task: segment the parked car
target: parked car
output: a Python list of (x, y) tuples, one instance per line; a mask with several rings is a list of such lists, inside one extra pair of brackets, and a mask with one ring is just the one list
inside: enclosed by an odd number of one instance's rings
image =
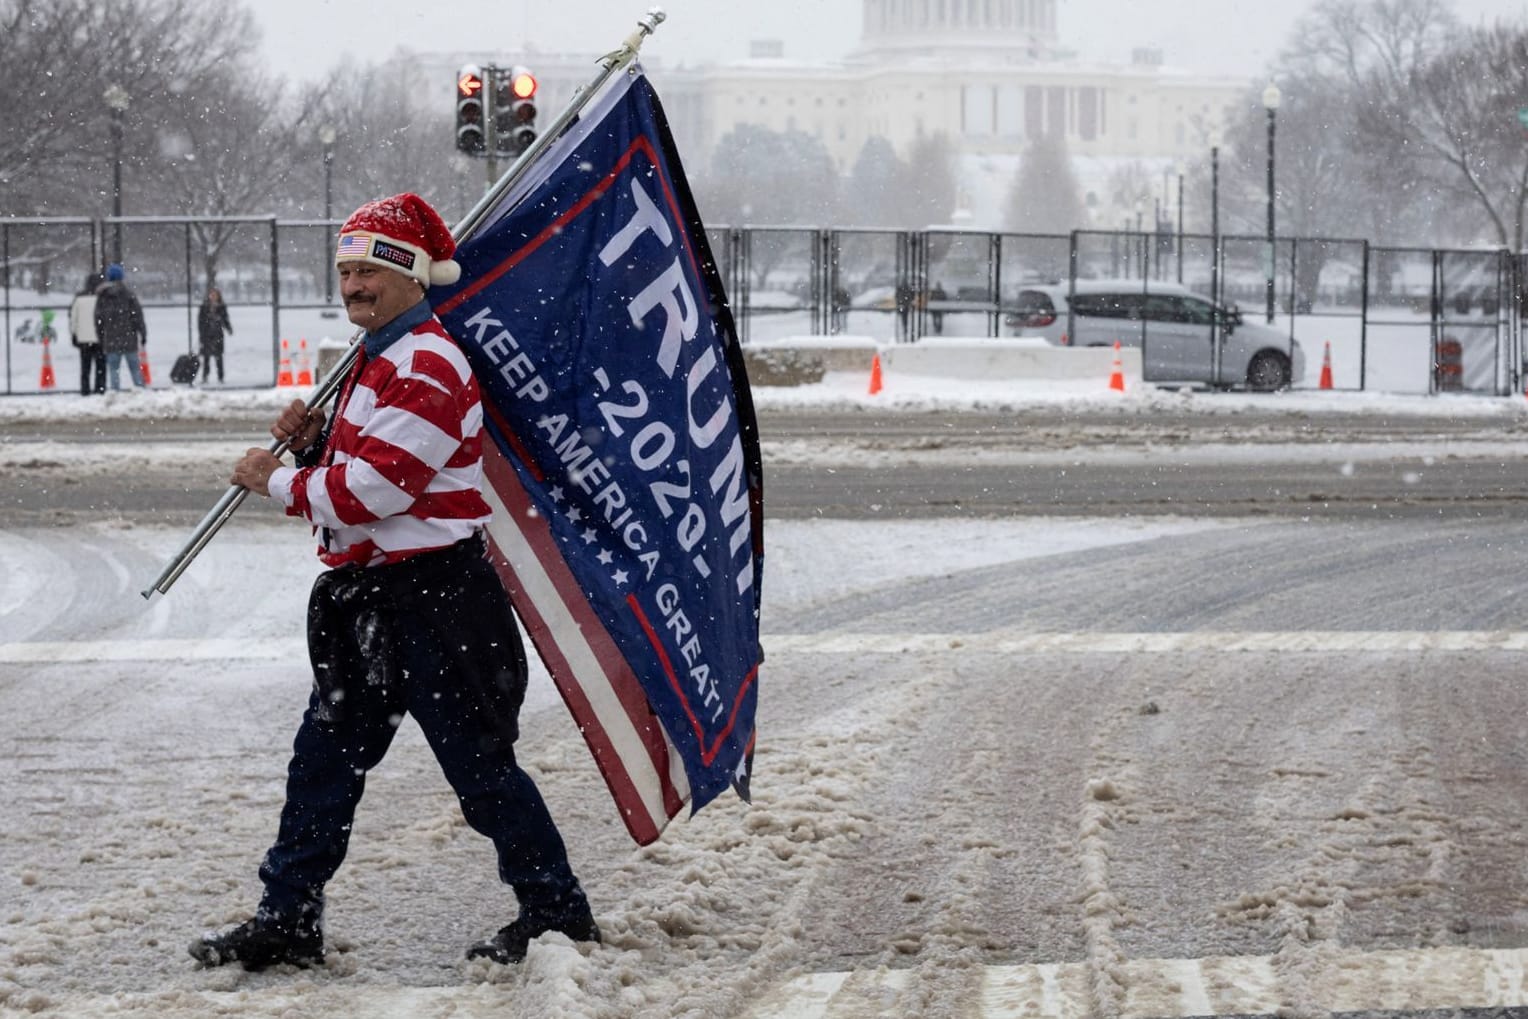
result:
[[(1074, 291), (1068, 284), (1038, 285), (1021, 290), (1004, 317), (1016, 336), (1041, 338), (1057, 346), (1141, 346), (1146, 380), (1199, 382), (1264, 390), (1284, 388), (1304, 375), (1304, 354), (1297, 341), (1265, 326), (1245, 323), (1236, 307), (1216, 307), (1208, 299), (1180, 285), (1152, 282), (1148, 292), (1140, 280), (1077, 280)], [(1213, 378), (1211, 333), (1218, 333), (1221, 350), (1219, 378)]]

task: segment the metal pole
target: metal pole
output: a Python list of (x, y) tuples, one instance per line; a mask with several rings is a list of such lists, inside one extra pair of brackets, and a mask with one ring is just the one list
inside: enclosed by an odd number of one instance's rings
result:
[(1180, 285), (1183, 281), (1183, 251), (1184, 229), (1184, 210), (1183, 201), (1184, 175), (1180, 170), (1177, 177), (1177, 241), (1176, 245), (1177, 257), (1177, 281)]
[(1222, 306), (1219, 276), (1221, 256), (1221, 240), (1219, 232), (1218, 199), (1218, 145), (1211, 145), (1211, 181), (1212, 185), (1211, 220), (1212, 254), (1210, 283), (1211, 297), (1215, 310), (1212, 316), (1211, 353), (1212, 382), (1218, 384), (1220, 380), (1220, 340), (1222, 325)]
[[(530, 169), (535, 159), (574, 122), (583, 109), (607, 81), (636, 58), (643, 41), (667, 18), (662, 8), (653, 7), (638, 22), (638, 26), (618, 48), (600, 59), (601, 70), (590, 83), (576, 91), (571, 101), (545, 134), (538, 137), (514, 162), (493, 188), (472, 208), (451, 233), (460, 242), (474, 234), (500, 198), (509, 192)], [(190, 537), (152, 584), (141, 593), (146, 600), (156, 592), (165, 594), (249, 494), (248, 489), (232, 484), (218, 502), (203, 518)], [(312, 393), (307, 404), (310, 408), (319, 409), (335, 396), (359, 355), (361, 347), (353, 336), (350, 348)], [(273, 440), (268, 449), (278, 457), (288, 450), (288, 442)]]
[(121, 185), (123, 124), (124, 111), (119, 108), (113, 108), (111, 118), (111, 131), (113, 142), (113, 217), (117, 220), (114, 224), (113, 261), (120, 264), (122, 260), (122, 243), (120, 217), (122, 216), (122, 189)]
[(332, 248), (333, 241), (330, 223), (332, 216), (332, 173), (333, 151), (332, 141), (324, 145), (323, 159), (324, 175), (324, 242), (325, 304), (333, 303), (333, 292), (334, 272)]
[[(187, 354), (195, 354), (195, 325), (193, 309), (197, 307), (194, 284), (193, 261), (192, 232), (191, 224), (187, 222), (185, 230), (185, 260), (186, 288)], [(210, 288), (212, 282), (209, 278), (206, 285)]]
[(485, 191), (491, 191), (498, 178), (498, 152), (497, 93), (500, 70), (496, 65), (489, 65), (483, 69), (483, 134), (485, 147), (486, 163)]
[(1269, 324), (1273, 323), (1275, 311), (1275, 132), (1276, 110), (1270, 106), (1267, 111), (1267, 215), (1266, 265), (1267, 269), (1266, 290), (1266, 319)]
[(6, 394), (12, 393), (12, 345), (10, 341), (11, 333), (11, 281), (10, 236), (8, 223), (0, 222), (0, 284), (4, 290), (4, 326), (6, 373)]

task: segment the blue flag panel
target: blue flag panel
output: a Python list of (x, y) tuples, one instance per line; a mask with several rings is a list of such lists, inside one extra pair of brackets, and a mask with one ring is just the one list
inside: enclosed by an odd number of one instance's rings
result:
[(502, 517), (491, 531), (516, 607), (588, 740), (634, 837), (649, 842), (689, 796), (697, 810), (732, 783), (746, 796), (761, 656), (758, 633), (762, 555), (762, 475), (756, 423), (733, 324), (708, 244), (656, 96), (641, 73), (619, 80), (545, 156), (539, 177), (458, 249), (461, 282), (430, 291), (436, 311), (467, 352), (480, 382), (493, 455), (487, 474)]

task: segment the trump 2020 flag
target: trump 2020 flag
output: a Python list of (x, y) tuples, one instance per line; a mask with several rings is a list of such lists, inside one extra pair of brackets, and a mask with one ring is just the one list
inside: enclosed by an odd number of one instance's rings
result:
[(718, 274), (658, 100), (643, 73), (617, 75), (458, 250), (462, 280), (430, 292), (436, 311), (467, 353), (482, 388), (487, 441), (484, 452), (494, 557), (524, 624), (595, 757), (632, 837), (647, 845), (689, 800), (697, 810), (732, 784), (745, 797), (755, 734), (762, 554), (762, 471), (755, 416), (735, 332)]

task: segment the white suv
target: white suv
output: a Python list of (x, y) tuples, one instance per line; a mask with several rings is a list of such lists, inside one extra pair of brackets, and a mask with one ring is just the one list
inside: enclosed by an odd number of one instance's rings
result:
[[(1264, 326), (1245, 323), (1236, 308), (1218, 308), (1206, 298), (1178, 284), (1150, 282), (1149, 288), (1139, 280), (1108, 281), (1076, 280), (1074, 289), (1066, 284), (1031, 286), (1021, 291), (1004, 319), (1017, 336), (1042, 338), (1057, 346), (1141, 346), (1144, 377), (1150, 381), (1183, 381), (1266, 390), (1285, 388), (1304, 375), (1304, 354), (1298, 342)], [(1220, 368), (1217, 378), (1213, 369), (1211, 333), (1219, 334)]]

